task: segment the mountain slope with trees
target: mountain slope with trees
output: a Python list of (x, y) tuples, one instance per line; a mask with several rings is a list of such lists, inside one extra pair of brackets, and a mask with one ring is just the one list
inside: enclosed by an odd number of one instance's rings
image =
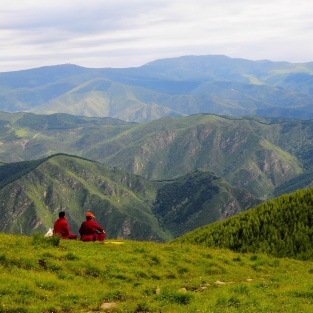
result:
[(210, 247), (227, 248), (242, 253), (267, 253), (279, 257), (286, 257), (304, 259), (302, 260), (312, 259), (313, 255), (312, 243), (313, 239), (313, 188), (305, 188), (290, 194), (283, 195), (277, 198), (265, 202), (254, 208), (230, 218), (195, 230), (176, 239), (176, 242), (183, 243), (193, 243)]
[[(207, 168), (230, 183), (241, 188), (246, 188), (258, 197), (267, 198), (278, 185), (302, 173), (302, 166), (298, 159), (288, 151), (282, 149), (276, 144), (280, 144), (280, 134), (283, 124), (261, 122), (252, 118), (229, 118), (202, 114), (177, 119), (167, 118), (140, 125), (103, 144), (100, 149), (94, 148), (88, 153), (101, 158), (102, 151), (109, 151), (111, 147), (120, 147), (115, 153), (110, 156), (97, 160), (108, 165), (122, 167), (129, 171), (151, 179), (175, 178), (198, 168)], [(269, 141), (276, 140), (275, 145)], [(286, 138), (284, 144), (290, 142)]]

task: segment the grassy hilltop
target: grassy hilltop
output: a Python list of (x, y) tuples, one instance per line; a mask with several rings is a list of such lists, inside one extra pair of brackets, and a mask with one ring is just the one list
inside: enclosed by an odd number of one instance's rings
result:
[(141, 242), (131, 241), (113, 241), (84, 243), (80, 241), (57, 240), (43, 237), (43, 235), (21, 236), (0, 234), (0, 312), (32, 312), (36, 313), (41, 312), (165, 312), (312, 312), (313, 285), (312, 281), (313, 271), (313, 262), (270, 257), (262, 254), (244, 254), (186, 244)]

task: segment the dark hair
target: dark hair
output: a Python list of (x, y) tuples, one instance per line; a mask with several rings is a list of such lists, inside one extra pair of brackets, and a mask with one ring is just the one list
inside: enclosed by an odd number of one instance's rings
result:
[(63, 211), (59, 213), (59, 218), (65, 218), (63, 217), (67, 214)]

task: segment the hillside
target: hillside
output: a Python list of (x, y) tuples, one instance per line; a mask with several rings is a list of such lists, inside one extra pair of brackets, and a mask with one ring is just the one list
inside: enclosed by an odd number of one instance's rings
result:
[[(88, 152), (88, 156), (111, 166), (117, 166), (150, 179), (167, 179), (179, 177), (198, 168), (204, 168), (210, 170), (233, 185), (241, 188), (245, 188), (256, 197), (267, 199), (278, 186), (303, 172), (301, 159), (297, 159), (295, 153), (301, 153), (303, 146), (299, 147), (299, 141), (292, 142), (294, 135), (302, 132), (304, 140), (307, 136), (311, 146), (311, 134), (305, 134), (308, 129), (301, 129), (301, 122), (283, 122), (279, 123), (268, 121), (263, 121), (252, 118), (230, 118), (204, 114), (175, 119), (166, 118), (137, 126), (121, 134), (107, 142), (103, 142), (103, 146), (94, 148)], [(104, 151), (116, 150), (115, 153), (110, 156), (100, 154)], [(286, 124), (291, 126), (288, 133), (285, 133)]]
[(66, 153), (81, 156), (81, 152), (93, 146), (100, 140), (109, 139), (134, 126), (134, 124), (111, 118), (90, 118), (65, 114), (41, 115), (26, 113), (20, 113), (10, 114), (1, 112), (0, 115), (1, 153), (0, 160), (8, 162), (14, 162), (37, 159), (48, 156), (55, 153)]
[[(72, 232), (78, 234), (78, 228), (84, 220), (85, 213), (90, 210), (95, 214), (99, 223), (105, 227), (110, 237), (132, 238), (159, 241), (167, 238), (163, 231), (159, 228), (158, 224), (151, 211), (155, 195), (155, 189), (150, 182), (138, 176), (132, 175), (114, 168), (109, 168), (95, 162), (75, 157), (63, 155), (56, 155), (40, 161), (24, 162), (18, 167), (17, 164), (9, 164), (0, 166), (0, 172), (5, 173), (9, 171), (13, 173), (11, 181), (4, 181), (0, 190), (1, 199), (0, 208), (2, 213), (0, 219), (2, 232), (18, 234), (31, 234), (35, 232), (45, 233), (52, 226), (60, 211), (65, 210), (68, 214), (68, 219)], [(19, 168), (26, 163), (22, 172)], [(14, 168), (19, 169), (14, 173)], [(27, 164), (29, 170), (25, 169)]]
[[(4, 164), (0, 166), (0, 209), (3, 213), (0, 219), (0, 231), (7, 233), (28, 235), (38, 232), (45, 233), (53, 224), (58, 217), (58, 213), (63, 210), (67, 212), (68, 220), (72, 232), (77, 234), (86, 212), (90, 210), (96, 215), (98, 221), (106, 230), (108, 238), (118, 238), (157, 241), (166, 241), (193, 229), (238, 213), (255, 205), (260, 202), (245, 190), (232, 187), (222, 179), (209, 172), (204, 170), (191, 173), (176, 181), (150, 182), (142, 177), (125, 172), (116, 168), (111, 168), (95, 162), (73, 156), (60, 154), (37, 160)], [(175, 197), (180, 210), (188, 212), (184, 217), (184, 221), (178, 219), (173, 227), (165, 217), (157, 218), (158, 213), (165, 209), (161, 204), (164, 199), (164, 190), (170, 191), (166, 196), (170, 198)], [(194, 188), (189, 188), (188, 201), (184, 200), (186, 196), (185, 190), (188, 185)], [(203, 218), (206, 214), (212, 217)]]
[(313, 117), (313, 95), (312, 86), (313, 68), (312, 63), (296, 63), (246, 60), (215, 55), (185, 57), (157, 60), (136, 68), (114, 69), (115, 68), (91, 69), (68, 64), (4, 73), (0, 73), (0, 111), (9, 112), (30, 112), (43, 114), (64, 113), (94, 117), (112, 117), (131, 122), (145, 122), (167, 116), (182, 116), (200, 113), (209, 113), (232, 116), (251, 115), (289, 117), (305, 119)]
[(79, 117), (65, 114), (41, 115), (26, 113), (0, 113), (0, 129), (1, 143), (0, 160), (7, 162), (13, 162), (37, 159), (57, 153), (65, 153), (82, 157), (107, 165), (120, 168), (151, 180), (175, 179), (200, 168), (207, 169), (234, 186), (246, 189), (257, 198), (267, 199), (272, 197), (276, 189), (294, 179), (289, 192), (297, 190), (297, 177), (307, 177), (298, 185), (302, 188), (310, 184), (312, 167), (313, 134), (313, 121), (277, 118), (243, 117), (229, 117), (206, 114), (200, 114), (178, 118), (168, 117), (142, 124), (128, 123), (116, 119)]
[(170, 232), (174, 238), (201, 226), (213, 223), (218, 220), (223, 220), (257, 205), (261, 202), (243, 189), (233, 187), (225, 181), (211, 172), (203, 170), (198, 170), (185, 175), (176, 180), (166, 184), (158, 189), (156, 199), (153, 206), (153, 211), (163, 228)]
[(168, 313), (195, 312), (291, 312), (311, 312), (313, 262), (309, 261), (304, 262), (290, 259), (280, 259), (260, 254), (240, 254), (225, 250), (213, 249), (185, 244), (161, 244), (142, 242), (109, 240), (102, 243), (85, 243), (78, 240), (73, 241), (65, 240), (59, 242), (36, 235), (31, 237), (0, 234), (0, 276), (1, 312), (6, 313), (12, 312), (27, 313), (50, 312), (158, 312)]
[(283, 195), (279, 197), (263, 203), (254, 208), (223, 221), (206, 226), (184, 235), (174, 241), (180, 243), (191, 243), (209, 247), (227, 248), (242, 253), (268, 253), (275, 256), (297, 258), (305, 260), (312, 259), (313, 255), (312, 243), (313, 237), (313, 188), (306, 188), (290, 194)]

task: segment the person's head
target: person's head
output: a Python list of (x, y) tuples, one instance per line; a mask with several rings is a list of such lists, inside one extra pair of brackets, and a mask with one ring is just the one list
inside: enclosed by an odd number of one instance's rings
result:
[(59, 213), (59, 218), (65, 218), (66, 214), (63, 210), (62, 212)]
[(95, 217), (91, 212), (87, 212), (86, 215), (86, 219), (89, 220), (93, 218), (95, 218)]

